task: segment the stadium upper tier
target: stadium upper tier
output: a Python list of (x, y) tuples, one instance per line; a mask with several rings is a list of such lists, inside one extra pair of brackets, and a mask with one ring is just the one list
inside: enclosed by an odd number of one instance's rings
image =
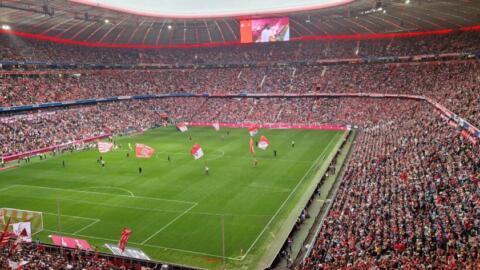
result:
[(366, 36), (352, 37), (343, 41), (341, 36), (336, 39), (327, 39), (308, 41), (283, 42), (263, 44), (255, 44), (224, 46), (208, 48), (184, 49), (124, 49), (89, 47), (74, 45), (64, 45), (57, 43), (25, 39), (11, 35), (0, 35), (0, 60), (32, 61), (43, 61), (59, 63), (92, 63), (115, 64), (169, 64), (208, 63), (222, 64), (227, 63), (244, 63), (278, 61), (313, 61), (323, 59), (388, 56), (408, 56), (413, 55), (458, 52), (480, 52), (480, 26), (470, 31), (441, 31), (436, 34), (424, 35), (420, 33), (418, 37), (370, 39)]

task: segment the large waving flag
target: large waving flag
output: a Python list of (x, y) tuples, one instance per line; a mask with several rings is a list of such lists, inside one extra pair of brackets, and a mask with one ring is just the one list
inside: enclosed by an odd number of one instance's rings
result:
[(97, 144), (99, 152), (102, 153), (106, 153), (110, 151), (113, 147), (113, 143), (107, 142), (103, 142), (99, 141)]
[(255, 153), (253, 138), (250, 138), (249, 147), (249, 151), (251, 155), (254, 155)]
[(218, 122), (214, 123), (212, 125), (215, 130), (218, 131), (220, 130), (220, 126)]
[[(10, 216), (6, 224), (5, 225), (3, 230), (1, 234), (0, 235), (0, 247), (2, 247), (8, 244), (9, 238), (9, 234), (8, 229), (10, 225), (11, 219), (11, 217)], [(2, 210), (0, 210), (0, 211), (4, 211)]]
[(21, 237), (22, 238), (21, 241), (30, 243), (31, 241), (32, 243), (32, 238), (31, 223), (29, 222), (18, 222), (20, 223), (16, 223), (12, 224), (13, 230), (13, 231), (17, 237)]
[(270, 143), (266, 137), (262, 135), (258, 144), (258, 147), (263, 150), (266, 150), (270, 144)]
[(129, 238), (132, 232), (132, 230), (127, 228), (124, 228), (122, 231), (118, 246), (121, 251), (124, 252), (126, 246)]
[(200, 145), (198, 144), (194, 144), (191, 150), (191, 154), (192, 154), (195, 160), (199, 159), (204, 156), (204, 153)]
[(179, 131), (184, 132), (188, 131), (187, 125), (184, 123), (181, 123), (177, 124), (177, 127)]
[(258, 131), (259, 130), (255, 127), (251, 127), (250, 129), (249, 127), (249, 133), (251, 137), (252, 135), (252, 137), (256, 135), (257, 135)]
[(153, 155), (155, 151), (153, 148), (143, 144), (136, 144), (136, 157), (139, 158), (151, 158)]

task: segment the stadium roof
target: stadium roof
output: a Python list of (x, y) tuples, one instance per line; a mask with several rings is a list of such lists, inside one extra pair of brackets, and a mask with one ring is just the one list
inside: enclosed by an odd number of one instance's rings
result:
[(137, 0), (133, 1), (129, 0), (70, 0), (70, 1), (103, 8), (144, 16), (171, 18), (198, 18), (202, 19), (207, 18), (235, 17), (240, 16), (265, 15), (280, 14), (309, 10), (313, 10), (336, 6), (352, 2), (355, 0), (267, 0), (257, 1), (253, 0), (247, 1), (204, 0), (177, 0), (173, 1), (169, 0)]
[[(150, 45), (173, 44), (223, 43), (239, 42), (239, 17), (192, 19), (178, 19), (143, 16), (62, 0), (5, 0), (0, 2), (0, 24), (8, 25), (12, 30), (69, 40), (115, 44), (143, 44)], [(458, 28), (480, 24), (480, 1), (466, 0), (462, 1), (454, 0), (385, 0), (381, 1), (369, 0), (357, 0), (348, 4), (329, 8), (289, 12), (291, 37), (296, 38), (305, 36), (341, 35), (408, 32)], [(261, 16), (276, 16), (276, 12)], [(255, 2), (259, 1), (236, 1), (240, 2)], [(130, 1), (137, 3), (145, 0)], [(274, 0), (262, 0), (269, 3)]]

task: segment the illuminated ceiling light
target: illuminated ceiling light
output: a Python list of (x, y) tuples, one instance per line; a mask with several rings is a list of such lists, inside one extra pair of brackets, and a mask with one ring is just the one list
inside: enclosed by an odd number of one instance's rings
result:
[(108, 24), (110, 21), (107, 19), (104, 20), (105, 24)]
[(385, 10), (383, 10), (383, 14), (386, 14), (387, 11)]
[(167, 27), (170, 31), (172, 29), (172, 25), (168, 25)]
[(5, 30), (11, 30), (11, 27), (8, 25), (4, 24), (3, 26), (2, 24), (2, 29)]
[(405, 3), (406, 4), (410, 4), (410, 0), (406, 0)]

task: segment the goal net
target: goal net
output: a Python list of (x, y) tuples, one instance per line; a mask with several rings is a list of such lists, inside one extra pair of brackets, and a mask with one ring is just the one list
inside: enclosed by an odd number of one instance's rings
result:
[(0, 208), (0, 224), (4, 226), (10, 218), (10, 224), (21, 222), (31, 222), (32, 235), (43, 230), (43, 216), (42, 212), (26, 210), (17, 209), (9, 208)]

